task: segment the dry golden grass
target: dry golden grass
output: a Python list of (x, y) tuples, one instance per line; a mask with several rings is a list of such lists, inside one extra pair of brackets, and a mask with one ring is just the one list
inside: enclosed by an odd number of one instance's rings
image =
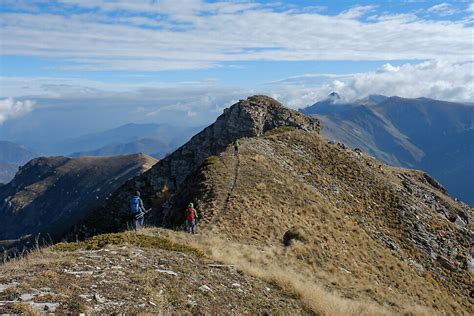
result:
[(192, 253), (200, 258), (203, 254), (198, 250), (187, 245), (174, 243), (167, 239), (156, 236), (150, 236), (142, 234), (138, 234), (133, 231), (123, 233), (115, 233), (98, 235), (82, 242), (60, 243), (52, 246), (49, 250), (56, 251), (75, 251), (80, 249), (87, 250), (96, 250), (101, 249), (108, 245), (133, 245), (141, 247), (156, 248), (173, 251)]
[[(328, 277), (328, 273), (320, 273), (317, 277), (311, 272), (301, 268), (295, 261), (293, 265), (288, 265), (286, 260), (277, 260), (285, 256), (284, 252), (276, 247), (268, 247), (264, 248), (234, 243), (216, 236), (205, 234), (192, 237), (183, 233), (177, 233), (164, 230), (151, 229), (143, 232), (145, 234), (163, 234), (177, 242), (189, 243), (205, 252), (207, 256), (219, 262), (235, 266), (243, 272), (275, 284), (299, 299), (316, 314), (321, 315), (397, 315), (389, 306), (382, 306), (372, 301), (356, 300), (341, 297), (336, 291), (332, 291), (321, 284), (325, 283), (317, 280), (321, 277)], [(433, 310), (414, 304), (407, 303), (402, 309), (412, 315), (433, 315)]]
[(18, 303), (17, 305), (16, 303), (13, 309), (13, 312), (19, 314), (19, 315), (34, 316), (39, 316), (42, 314), (41, 313), (33, 308), (30, 304), (24, 303)]
[[(255, 139), (243, 139), (240, 156), (240, 168), (236, 184), (223, 211), (222, 206), (227, 196), (226, 188), (233, 178), (232, 148), (225, 152), (226, 165), (214, 159), (213, 168), (206, 170), (207, 187), (212, 188), (213, 201), (206, 201), (205, 197), (196, 197), (204, 213), (208, 214), (199, 228), (199, 235), (193, 239), (179, 233), (170, 237), (192, 243), (215, 260), (238, 265), (241, 270), (273, 282), (297, 296), (315, 312), (330, 315), (402, 314), (413, 315), (430, 315), (438, 313), (467, 314), (470, 306), (457, 292), (451, 292), (427, 271), (418, 271), (403, 260), (407, 257), (417, 258), (418, 250), (407, 244), (403, 252), (392, 252), (382, 241), (374, 238), (373, 231), (389, 236), (399, 244), (404, 243), (397, 220), (397, 205), (401, 202), (398, 193), (404, 188), (397, 174), (406, 170), (384, 166), (380, 169), (376, 160), (327, 144), (326, 140), (317, 135), (297, 131), (282, 133)], [(286, 248), (283, 244), (283, 235), (295, 226), (304, 227), (307, 232), (305, 240), (295, 240)], [(455, 289), (457, 282), (451, 280), (447, 287)], [(371, 229), (364, 229), (361, 219), (369, 224)], [(440, 223), (440, 227), (451, 227), (449, 223)], [(402, 202), (418, 205), (416, 200)], [(420, 172), (409, 171), (415, 175)]]

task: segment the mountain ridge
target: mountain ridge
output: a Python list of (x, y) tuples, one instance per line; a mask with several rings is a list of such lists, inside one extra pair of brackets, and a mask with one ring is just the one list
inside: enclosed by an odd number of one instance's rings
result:
[(328, 138), (342, 142), (354, 148), (360, 148), (386, 163), (396, 166), (401, 166), (425, 170), (444, 184), (452, 194), (472, 205), (474, 201), (474, 197), (469, 189), (473, 184), (471, 179), (474, 178), (474, 164), (470, 158), (474, 155), (474, 146), (472, 140), (474, 136), (474, 108), (469, 104), (441, 101), (425, 98), (412, 99), (397, 97), (386, 97), (376, 96), (377, 101), (369, 96), (375, 102), (367, 102), (366, 98), (350, 104), (328, 105), (326, 100), (319, 102), (300, 111), (319, 118), (324, 126), (323, 132)]
[(61, 156), (36, 158), (20, 168), (13, 180), (0, 188), (0, 219), (4, 226), (0, 234), (0, 240), (19, 238), (24, 235), (34, 235), (40, 233), (49, 234), (54, 241), (61, 238), (64, 232), (83, 218), (89, 209), (107, 199), (109, 194), (127, 180), (147, 170), (157, 161), (153, 158), (140, 154), (103, 158), (95, 157), (84, 157), (73, 159)]
[(71, 157), (75, 158), (83, 156), (112, 156), (128, 154), (143, 153), (151, 156), (157, 159), (161, 159), (167, 154), (173, 151), (175, 148), (171, 146), (166, 144), (159, 140), (150, 138), (143, 138), (138, 140), (127, 143), (120, 144), (114, 145), (107, 145), (98, 149), (89, 151), (80, 152), (76, 152), (69, 155)]

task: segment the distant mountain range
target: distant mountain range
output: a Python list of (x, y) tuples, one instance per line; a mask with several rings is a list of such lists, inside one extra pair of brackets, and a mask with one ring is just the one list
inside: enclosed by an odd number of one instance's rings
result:
[[(71, 157), (94, 156), (111, 156), (143, 153), (151, 156), (157, 159), (161, 159), (187, 141), (190, 137), (204, 127), (179, 127), (163, 124), (139, 124), (131, 123), (111, 129), (96, 133), (84, 135), (76, 138), (71, 138), (61, 141), (49, 146), (56, 148), (52, 151), (57, 155), (65, 155)], [(19, 166), (23, 165), (32, 159), (40, 155), (28, 149), (24, 146), (7, 141), (0, 141), (0, 183), (7, 183), (13, 178)]]
[(144, 153), (150, 155), (155, 158), (160, 159), (166, 155), (167, 153), (172, 152), (175, 148), (160, 141), (155, 139), (144, 138), (139, 140), (127, 143), (114, 145), (108, 145), (95, 150), (74, 153), (70, 155), (71, 157), (92, 156), (110, 156), (130, 154), (137, 153)]
[(4, 163), (0, 162), (0, 183), (2, 183), (4, 184), (10, 181), (14, 176), (19, 166), (14, 164)]
[(324, 127), (323, 132), (328, 138), (342, 142), (352, 147), (360, 148), (382, 161), (392, 165), (420, 169), (427, 171), (443, 184), (452, 195), (474, 206), (474, 137), (474, 105), (441, 101), (424, 98), (412, 99), (374, 95), (352, 103), (343, 103), (337, 93), (332, 93), (327, 99), (301, 110), (305, 114), (317, 117)]
[(166, 153), (175, 149), (187, 140), (197, 131), (202, 128), (180, 128), (168, 125), (152, 124), (139, 124), (131, 123), (97, 133), (89, 134), (76, 138), (66, 140), (60, 143), (59, 146), (63, 154), (68, 154), (74, 156), (87, 154), (88, 155), (110, 155), (128, 153), (134, 153), (134, 147), (137, 150), (145, 150), (146, 154), (162, 153)]
[(19, 166), (23, 165), (38, 155), (25, 147), (11, 142), (5, 141), (0, 141), (0, 183), (6, 183), (10, 181), (14, 176)]
[(0, 162), (13, 164), (18, 165), (22, 165), (29, 161), (33, 158), (37, 156), (37, 154), (28, 149), (24, 146), (16, 144), (12, 142), (6, 141), (0, 141)]
[(0, 240), (11, 240), (17, 239), (24, 235), (33, 235), (47, 231), (54, 239), (86, 215), (86, 211), (105, 201), (109, 194), (131, 178), (138, 175), (152, 167), (157, 162), (154, 158), (141, 154), (132, 155), (109, 157), (84, 157), (73, 159), (65, 157), (43, 157), (34, 159), (22, 167), (11, 182), (0, 187), (0, 223), (2, 223), (0, 233)]

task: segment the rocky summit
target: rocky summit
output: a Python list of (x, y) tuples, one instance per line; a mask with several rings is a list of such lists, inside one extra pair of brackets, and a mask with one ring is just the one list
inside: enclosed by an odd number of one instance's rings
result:
[[(0, 267), (1, 281), (8, 289), (0, 292), (0, 303), (10, 312), (22, 312), (44, 301), (57, 311), (156, 313), (186, 313), (360, 315), (473, 315), (474, 309), (472, 285), (474, 281), (472, 242), (474, 209), (450, 197), (446, 189), (426, 172), (388, 166), (360, 150), (327, 140), (320, 133), (319, 121), (288, 109), (275, 100), (264, 96), (254, 96), (233, 105), (212, 124), (180, 148), (147, 171), (124, 183), (100, 206), (90, 208), (80, 227), (66, 234), (70, 239), (85, 238), (82, 242), (61, 243), (43, 251), (43, 257), (31, 259), (21, 271), (14, 262)], [(127, 231), (129, 201), (135, 190), (140, 190), (146, 207), (153, 207), (145, 221), (148, 226), (162, 226), (133, 231)], [(186, 206), (192, 201), (200, 215), (196, 236), (182, 232)], [(27, 283), (26, 273), (43, 269), (32, 285)], [(241, 146), (238, 155), (234, 151), (232, 142), (239, 138)]]

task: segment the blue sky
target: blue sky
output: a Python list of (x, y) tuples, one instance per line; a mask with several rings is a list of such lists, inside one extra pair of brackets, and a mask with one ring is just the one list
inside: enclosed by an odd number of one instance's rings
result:
[(406, 97), (429, 97), (454, 101), (473, 102), (474, 6), (470, 1), (425, 1), (421, 0), (379, 1), (274, 1), (134, 0), (0, 0), (0, 131), (26, 120), (47, 120), (48, 115), (39, 115), (42, 110), (61, 112), (65, 120), (74, 120), (67, 114), (83, 109), (83, 116), (109, 113), (111, 104), (116, 104), (118, 116), (100, 126), (96, 123), (84, 124), (84, 133), (134, 120), (146, 122), (179, 121), (184, 116), (190, 124), (199, 125), (213, 120), (224, 107), (241, 98), (254, 93), (268, 94), (295, 108), (303, 107), (324, 98), (329, 92), (336, 90), (347, 100), (362, 98), (369, 94), (399, 95)]

